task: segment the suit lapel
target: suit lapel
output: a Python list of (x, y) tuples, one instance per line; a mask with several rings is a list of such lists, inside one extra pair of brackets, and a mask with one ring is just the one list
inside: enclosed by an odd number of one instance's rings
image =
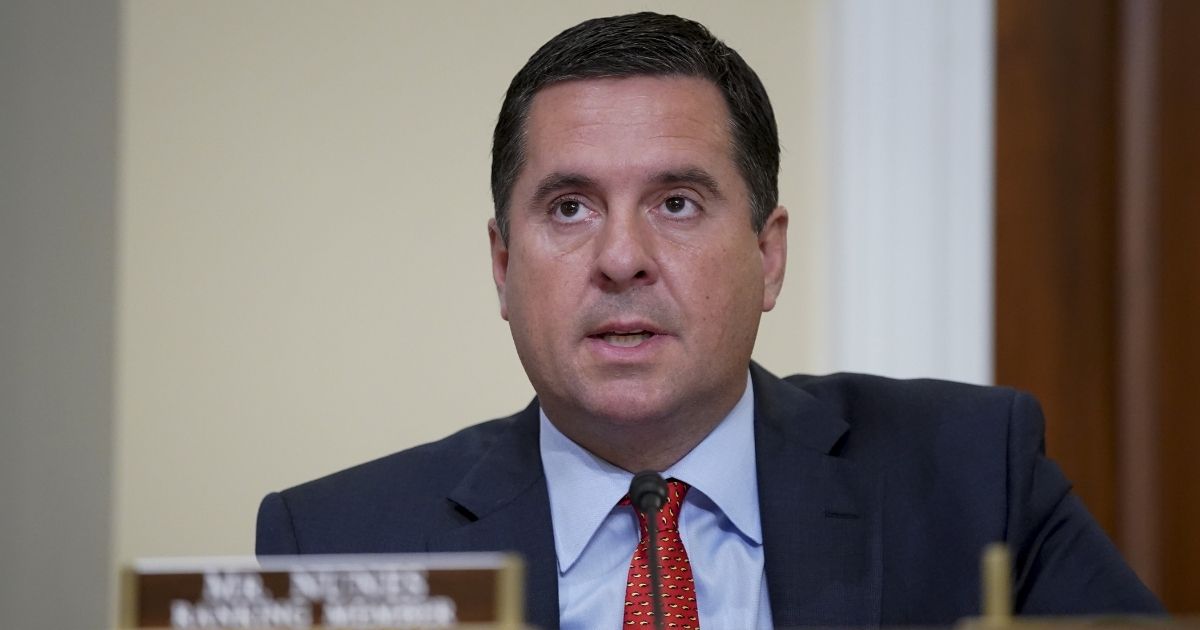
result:
[(526, 619), (532, 624), (549, 629), (558, 628), (557, 568), (548, 495), (541, 462), (538, 437), (538, 407), (536, 401), (516, 416), (512, 425), (463, 478), (446, 498), (471, 520), (463, 526), (433, 535), (426, 542), (430, 552), (511, 550), (522, 554), (526, 564)]
[(850, 426), (825, 404), (804, 391), (774, 376), (756, 364), (751, 365), (756, 404), (755, 433), (759, 491), (767, 582), (775, 626), (878, 626), (881, 594), (880, 493), (878, 480), (867, 477), (851, 462), (833, 454)]

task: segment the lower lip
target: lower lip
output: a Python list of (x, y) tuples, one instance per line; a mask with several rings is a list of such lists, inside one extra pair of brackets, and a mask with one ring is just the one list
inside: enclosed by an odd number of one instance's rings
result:
[(668, 335), (655, 334), (636, 346), (629, 347), (613, 345), (606, 342), (601, 337), (586, 337), (586, 343), (590, 351), (607, 360), (622, 362), (634, 362), (650, 358), (659, 351), (668, 340)]

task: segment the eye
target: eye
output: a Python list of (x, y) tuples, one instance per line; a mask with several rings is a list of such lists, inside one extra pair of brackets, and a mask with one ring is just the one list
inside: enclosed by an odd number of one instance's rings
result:
[(581, 200), (574, 198), (563, 198), (554, 202), (551, 209), (551, 214), (554, 219), (560, 222), (567, 223), (577, 223), (587, 218), (590, 210)]
[(678, 195), (673, 195), (665, 199), (659, 206), (668, 217), (675, 218), (688, 218), (694, 216), (699, 213), (699, 208), (695, 202), (686, 197)]

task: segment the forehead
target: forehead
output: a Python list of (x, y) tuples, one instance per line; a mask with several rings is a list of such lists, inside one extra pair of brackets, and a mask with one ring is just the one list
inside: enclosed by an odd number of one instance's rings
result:
[(534, 98), (526, 124), (526, 174), (536, 176), (547, 171), (564, 170), (632, 175), (650, 169), (671, 168), (686, 165), (717, 171), (714, 175), (732, 176), (733, 161), (728, 109), (718, 88), (706, 79), (676, 76), (636, 76), (632, 77), (574, 80), (555, 84), (540, 90)]

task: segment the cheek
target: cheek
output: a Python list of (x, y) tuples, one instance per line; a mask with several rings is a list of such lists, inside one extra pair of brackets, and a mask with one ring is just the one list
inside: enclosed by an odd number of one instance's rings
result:
[(508, 276), (507, 301), (511, 323), (531, 332), (538, 331), (543, 333), (569, 318), (572, 311), (570, 295), (572, 280), (568, 272), (571, 267), (562, 260), (544, 257), (531, 257), (526, 254), (515, 254), (510, 257)]
[(683, 264), (683, 273), (688, 279), (688, 292), (704, 311), (705, 319), (726, 319), (735, 312), (742, 313), (749, 309), (756, 310), (760, 307), (763, 288), (763, 271), (760, 257), (748, 253), (742, 248), (725, 248), (716, 255), (710, 252), (690, 257)]

